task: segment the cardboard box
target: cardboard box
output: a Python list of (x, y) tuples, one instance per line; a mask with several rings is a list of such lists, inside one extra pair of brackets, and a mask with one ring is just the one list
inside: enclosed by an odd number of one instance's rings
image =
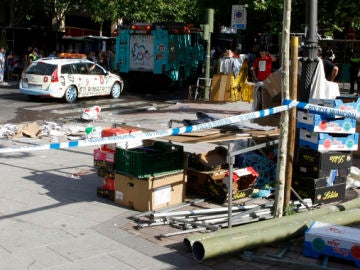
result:
[(212, 82), (210, 90), (210, 101), (232, 101), (231, 95), (232, 81), (232, 75), (220, 74), (214, 74), (212, 80)]
[(302, 111), (298, 111), (297, 116), (297, 128), (303, 128), (309, 131), (316, 132), (337, 133), (348, 134), (352, 134), (356, 132), (356, 120), (351, 118), (335, 119), (329, 119), (323, 115), (306, 112)]
[(299, 194), (301, 198), (310, 198), (314, 204), (325, 204), (338, 201), (345, 201), (346, 183), (346, 177), (335, 177), (335, 180), (332, 186), (324, 186), (325, 183), (329, 183), (327, 178), (322, 178), (318, 179), (310, 178), (302, 177), (304, 178), (296, 178), (296, 175), (295, 178), (293, 177), (292, 185), (295, 191)]
[(276, 70), (278, 71), (273, 72), (263, 81), (264, 87), (267, 93), (270, 95), (271, 99), (281, 94), (281, 74), (280, 70)]
[(101, 161), (105, 161), (109, 162), (114, 163), (115, 153), (115, 151), (104, 151), (100, 149), (102, 148), (96, 148), (98, 149), (94, 149), (93, 156), (94, 156), (94, 160)]
[(119, 174), (115, 174), (115, 202), (123, 206), (140, 211), (151, 211), (183, 203), (185, 196), (185, 186), (186, 180), (184, 172), (176, 174), (169, 174), (157, 177), (143, 178), (141, 179), (130, 176)]
[(358, 112), (360, 112), (360, 98), (358, 98), (355, 102), (351, 102), (347, 103), (343, 102), (343, 100), (339, 99), (318, 99), (310, 98), (309, 101), (310, 104), (314, 104), (316, 105), (323, 106), (327, 107), (334, 108), (346, 111), (351, 110), (355, 110)]
[(314, 188), (314, 189), (318, 188), (331, 186), (346, 183), (346, 176), (337, 176), (335, 175), (331, 177), (325, 177), (317, 178), (306, 176), (300, 175), (302, 174), (295, 174), (297, 173), (293, 174), (293, 179), (292, 183), (294, 188), (302, 187), (309, 188)]
[(297, 163), (295, 163), (295, 168), (294, 172), (301, 175), (308, 177), (318, 178), (327, 177), (331, 178), (335, 175), (337, 176), (346, 177), (349, 175), (350, 171), (350, 167), (348, 168), (337, 168), (331, 169), (329, 168), (321, 169), (317, 167), (309, 166), (305, 165), (301, 165)]
[(114, 191), (115, 189), (115, 180), (112, 178), (106, 177), (106, 175), (103, 179), (103, 185), (102, 187), (107, 190)]
[(307, 256), (315, 258), (325, 255), (348, 260), (355, 262), (356, 266), (360, 267), (360, 229), (346, 226), (336, 225), (326, 223), (317, 221), (314, 221), (305, 233), (305, 239), (303, 252), (304, 256)]
[[(272, 108), (281, 105), (281, 96), (280, 94), (275, 96), (271, 96), (268, 92), (262, 89), (262, 109)], [(280, 113), (277, 114), (280, 115)]]
[(97, 168), (102, 168), (109, 171), (114, 171), (115, 169), (115, 163), (106, 161), (104, 160), (94, 160), (94, 167)]
[[(193, 169), (187, 169), (187, 179), (186, 188), (187, 192), (205, 196), (218, 203), (224, 203), (228, 198), (228, 187), (227, 189), (228, 175), (229, 175), (228, 170), (199, 171)], [(246, 167), (245, 169), (239, 169), (239, 176), (233, 175), (233, 190), (232, 199), (235, 200), (244, 198), (249, 197), (252, 193), (253, 189), (250, 187), (254, 182), (257, 176), (257, 174), (251, 167), (248, 171)], [(245, 185), (247, 188), (242, 189)], [(246, 185), (244, 182), (249, 183)]]
[(105, 177), (114, 179), (115, 177), (115, 170), (113, 169), (108, 168), (104, 167), (99, 167), (101, 168), (97, 168), (97, 175), (101, 177)]
[(295, 171), (305, 175), (309, 177), (319, 178), (324, 177), (330, 177), (334, 172), (338, 176), (342, 176), (346, 177), (349, 173), (350, 167), (351, 169), (353, 159), (351, 151), (328, 151), (322, 152), (315, 150), (300, 147), (298, 150), (294, 167)]
[[(355, 102), (344, 103), (343, 100), (339, 99), (316, 99), (310, 98), (309, 101), (310, 104), (313, 104), (326, 107), (338, 109), (345, 111), (352, 111), (354, 110), (359, 113), (360, 111), (360, 99), (356, 99), (358, 100)], [(340, 118), (343, 116), (337, 116), (334, 118)]]
[(97, 196), (109, 199), (112, 201), (116, 200), (115, 199), (115, 191), (113, 190), (104, 189), (103, 187), (97, 187)]
[(227, 162), (227, 149), (226, 149), (222, 147), (216, 147), (216, 148), (207, 152), (202, 153), (194, 155), (190, 155), (188, 159), (188, 167), (196, 169), (200, 171), (206, 171), (219, 170), (217, 169), (228, 167)]
[(200, 195), (207, 196), (209, 195), (209, 185), (212, 183), (209, 181), (209, 177), (211, 178), (220, 185), (222, 185), (224, 177), (226, 176), (227, 170), (223, 169), (208, 171), (200, 171), (193, 169), (189, 168), (186, 172), (187, 176), (186, 188), (186, 192)]
[[(239, 169), (235, 169), (233, 172), (233, 178), (232, 176), (233, 184), (233, 189), (235, 193), (239, 190), (244, 190), (253, 186), (255, 183), (259, 175), (251, 166)], [(229, 185), (228, 180), (227, 182), (225, 182), (225, 183), (228, 189)], [(228, 178), (229, 174), (229, 173), (225, 174)]]
[(358, 149), (359, 133), (349, 134), (337, 134), (319, 133), (308, 131), (304, 129), (300, 129), (299, 134), (299, 145), (303, 147), (308, 147), (315, 150), (322, 151), (328, 151), (332, 150), (337, 151), (354, 151)]
[(232, 198), (233, 200), (237, 200), (245, 198), (251, 197), (251, 196), (253, 192), (253, 188), (247, 188), (249, 189), (239, 190), (236, 192), (232, 194)]

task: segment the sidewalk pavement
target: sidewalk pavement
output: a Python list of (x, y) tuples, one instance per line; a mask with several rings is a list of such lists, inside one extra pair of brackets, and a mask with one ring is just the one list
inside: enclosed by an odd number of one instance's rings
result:
[[(0, 169), (2, 173), (0, 191), (0, 270), (45, 269), (53, 270), (80, 269), (94, 270), (105, 269), (185, 269), (289, 269), (288, 265), (276, 265), (266, 262), (251, 262), (241, 259), (239, 254), (223, 257), (198, 264), (182, 247), (181, 241), (186, 236), (179, 236), (162, 239), (156, 237), (161, 231), (167, 233), (168, 227), (164, 226), (140, 230), (134, 229), (135, 224), (128, 218), (139, 212), (119, 206), (107, 199), (98, 197), (96, 193), (97, 187), (102, 185), (102, 178), (96, 175), (93, 165), (93, 146), (67, 149), (16, 152), (7, 154), (0, 154)], [(230, 115), (237, 111), (247, 111), (249, 103), (237, 102), (235, 103), (216, 104), (178, 103), (182, 111), (179, 115), (179, 108), (149, 113), (142, 113), (138, 115), (121, 115), (128, 125), (136, 123), (144, 127), (165, 128), (171, 118), (180, 119), (191, 117), (199, 109), (215, 115)], [(0, 140), (0, 147), (10, 147), (44, 143), (48, 143), (46, 138), (39, 141), (34, 139)], [(314, 259), (302, 257), (301, 248), (297, 248), (288, 258), (303, 263), (315, 263)], [(340, 269), (357, 269), (353, 264), (345, 261), (335, 261), (331, 266)], [(266, 252), (274, 252), (274, 247), (263, 247)]]
[[(157, 244), (154, 233), (139, 237), (141, 233), (132, 227), (129, 217), (139, 212), (122, 207), (107, 199), (96, 196), (97, 187), (102, 186), (103, 179), (98, 176), (93, 166), (93, 151), (96, 146), (65, 149), (16, 152), (0, 155), (0, 170), (2, 174), (2, 183), (0, 187), (0, 270), (35, 269), (157, 269), (213, 269), (210, 265), (196, 263), (189, 254), (184, 255), (171, 247), (179, 243), (178, 239), (166, 239)], [(185, 104), (178, 103), (167, 110), (121, 116), (130, 124), (149, 125), (153, 128), (165, 128), (170, 119), (179, 119), (179, 109), (183, 111), (180, 117), (191, 118), (200, 107), (208, 112), (219, 112), (215, 115), (232, 114), (247, 103), (215, 105)], [(49, 138), (37, 139), (25, 138), (10, 140), (0, 140), (1, 148), (23, 146), (35, 144), (49, 144)], [(106, 114), (98, 124), (106, 126), (112, 123), (106, 123)]]

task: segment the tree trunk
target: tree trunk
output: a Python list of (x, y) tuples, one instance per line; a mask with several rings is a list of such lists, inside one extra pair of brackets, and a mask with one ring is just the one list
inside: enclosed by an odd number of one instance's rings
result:
[[(284, 111), (281, 115), (280, 126), (279, 149), (277, 164), (276, 178), (275, 205), (275, 210), (274, 217), (280, 217), (283, 215), (284, 203), (284, 198), (285, 176), (287, 156), (288, 125), (289, 119), (289, 111)], [(282, 63), (281, 64), (281, 77), (282, 99), (289, 99), (289, 49), (291, 9), (291, 0), (284, 0), (283, 25), (282, 37), (281, 56)]]

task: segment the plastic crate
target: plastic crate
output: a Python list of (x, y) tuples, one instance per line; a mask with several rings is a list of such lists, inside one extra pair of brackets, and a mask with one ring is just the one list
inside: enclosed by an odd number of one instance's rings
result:
[[(113, 128), (103, 129), (101, 135), (103, 137), (107, 137), (118, 136), (124, 134), (129, 134), (139, 132), (141, 131), (137, 128), (129, 127), (115, 127), (117, 128)], [(115, 152), (117, 144), (115, 143), (108, 143), (110, 144), (105, 144), (101, 145), (101, 149), (102, 151), (106, 151)]]
[(117, 173), (132, 176), (139, 178), (147, 178), (152, 176), (156, 176), (167, 173), (179, 171), (184, 169), (184, 155), (183, 146), (173, 144), (165, 142), (156, 142), (149, 146), (130, 149), (125, 149), (118, 147), (116, 148), (115, 159), (115, 168)]

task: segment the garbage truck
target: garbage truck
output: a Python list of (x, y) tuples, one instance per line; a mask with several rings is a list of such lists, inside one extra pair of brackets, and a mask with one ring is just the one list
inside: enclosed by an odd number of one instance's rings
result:
[(120, 28), (116, 37), (115, 52), (114, 70), (122, 75), (126, 79), (128, 83), (145, 82), (163, 82), (180, 87), (186, 86), (190, 79), (195, 79), (201, 75), (204, 61), (204, 44), (201, 35), (202, 30), (182, 23), (135, 23), (128, 26)]

